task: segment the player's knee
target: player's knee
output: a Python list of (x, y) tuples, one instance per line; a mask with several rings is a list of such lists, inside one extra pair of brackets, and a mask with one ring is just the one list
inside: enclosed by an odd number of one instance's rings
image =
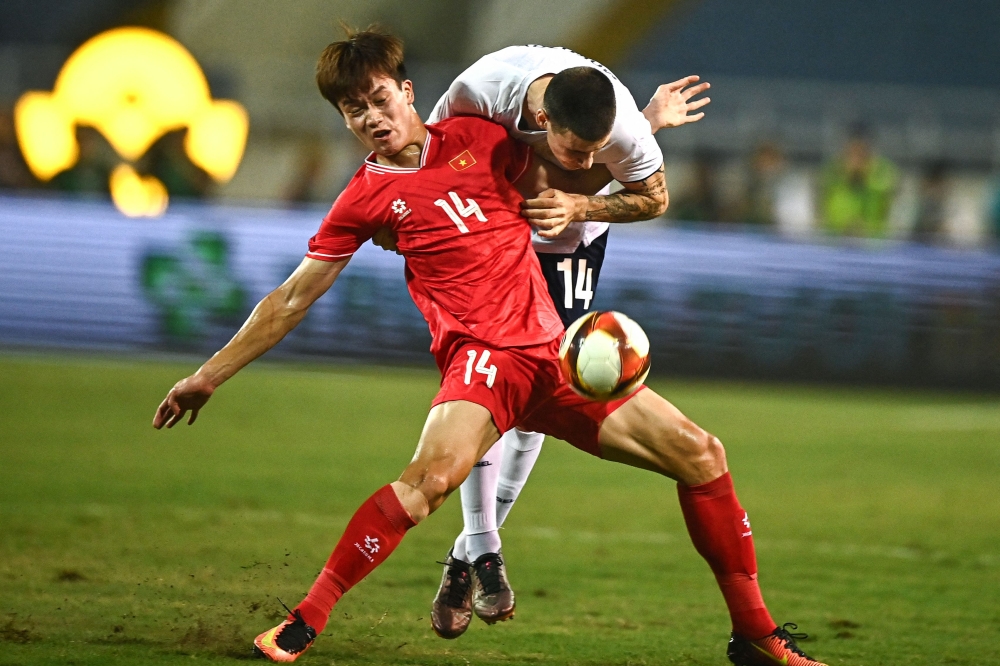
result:
[(459, 487), (464, 479), (462, 472), (454, 465), (444, 461), (437, 461), (430, 464), (411, 463), (399, 480), (420, 494), (426, 502), (426, 511), (428, 515), (440, 507), (450, 494)]
[(726, 467), (726, 454), (724, 446), (719, 438), (709, 433), (705, 433), (707, 437), (704, 454), (706, 459), (709, 464), (718, 467)]
[(692, 485), (709, 482), (719, 477), (727, 471), (727, 466), (725, 450), (721, 441), (715, 436), (695, 426), (695, 430), (693, 434), (693, 444), (690, 448), (687, 461), (686, 479), (680, 479), (685, 483)]
[(460, 486), (465, 477), (460, 471), (450, 465), (434, 466), (424, 474), (418, 488), (428, 501), (432, 511), (436, 509), (450, 494)]
[(445, 470), (438, 472), (432, 472), (424, 476), (419, 488), (431, 506), (435, 508), (439, 504), (461, 483)]

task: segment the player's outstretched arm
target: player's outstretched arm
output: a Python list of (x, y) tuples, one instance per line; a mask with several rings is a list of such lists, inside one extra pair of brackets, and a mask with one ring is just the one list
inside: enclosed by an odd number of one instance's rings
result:
[(329, 289), (350, 258), (334, 262), (327, 262), (305, 258), (288, 279), (259, 303), (235, 336), (194, 374), (178, 382), (170, 391), (157, 410), (153, 420), (153, 427), (159, 429), (165, 426), (171, 428), (183, 419), (186, 413), (190, 411), (189, 425), (194, 423), (200, 410), (212, 395), (215, 389), (245, 366), (280, 342), (304, 317), (312, 304)]
[(642, 112), (650, 124), (653, 134), (664, 128), (671, 128), (698, 121), (704, 117), (704, 112), (689, 114), (709, 104), (711, 100), (707, 97), (692, 101), (691, 98), (704, 92), (710, 88), (710, 84), (706, 82), (695, 85), (701, 78), (696, 75), (691, 75), (679, 80), (659, 86), (647, 106)]
[(554, 189), (547, 189), (534, 198), (522, 202), (522, 215), (530, 219), (537, 228), (540, 236), (550, 238), (558, 236), (570, 223), (586, 220), (625, 223), (651, 219), (665, 213), (669, 204), (664, 168), (662, 164), (658, 170), (643, 180), (622, 184), (624, 189), (611, 195), (594, 195), (590, 196), (569, 193)]

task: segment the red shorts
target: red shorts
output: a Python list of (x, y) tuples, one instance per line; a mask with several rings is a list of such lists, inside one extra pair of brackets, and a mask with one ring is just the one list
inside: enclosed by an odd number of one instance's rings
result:
[(566, 441), (585, 452), (600, 457), (598, 434), (604, 419), (637, 393), (611, 402), (596, 402), (577, 395), (564, 380), (559, 369), (558, 339), (542, 345), (527, 347), (497, 349), (472, 340), (459, 341), (444, 356), (441, 387), (431, 406), (451, 401), (464, 400), (478, 404), (488, 409), (498, 430), (503, 433), (517, 426), (524, 430), (540, 432)]

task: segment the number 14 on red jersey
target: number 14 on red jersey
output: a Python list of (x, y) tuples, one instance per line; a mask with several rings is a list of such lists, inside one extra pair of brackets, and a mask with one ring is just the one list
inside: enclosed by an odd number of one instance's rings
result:
[(456, 225), (462, 234), (470, 232), (463, 219), (475, 216), (478, 221), (483, 222), (488, 222), (486, 218), (478, 204), (473, 199), (467, 199), (464, 205), (461, 199), (455, 192), (448, 192), (451, 203), (442, 198), (435, 201), (434, 205), (440, 207)]

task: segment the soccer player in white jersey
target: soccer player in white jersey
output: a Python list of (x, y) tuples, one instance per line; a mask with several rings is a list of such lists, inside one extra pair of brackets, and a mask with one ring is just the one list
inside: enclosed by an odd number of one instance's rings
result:
[[(650, 219), (664, 213), (668, 204), (662, 153), (652, 133), (698, 120), (705, 114), (692, 112), (710, 102), (708, 98), (691, 99), (709, 88), (694, 75), (660, 87), (644, 111), (639, 110), (630, 92), (607, 68), (568, 49), (533, 46), (513, 46), (485, 56), (459, 75), (435, 106), (429, 118), (430, 124), (455, 115), (479, 115), (503, 125), (513, 137), (534, 147), (535, 153), (559, 168), (542, 170), (544, 181), (518, 183), (527, 198), (522, 213), (537, 226), (532, 239), (556, 309), (566, 326), (590, 309), (605, 254), (609, 225)], [(432, 624), (440, 636), (454, 639), (466, 630), (473, 611), (489, 624), (512, 617), (515, 604), (500, 551), (501, 541), (498, 532), (538, 457), (545, 435), (512, 429), (479, 461), (461, 488), (464, 527), (446, 561), (442, 582), (432, 608)], [(623, 190), (612, 195), (607, 187), (612, 179), (621, 183)]]

